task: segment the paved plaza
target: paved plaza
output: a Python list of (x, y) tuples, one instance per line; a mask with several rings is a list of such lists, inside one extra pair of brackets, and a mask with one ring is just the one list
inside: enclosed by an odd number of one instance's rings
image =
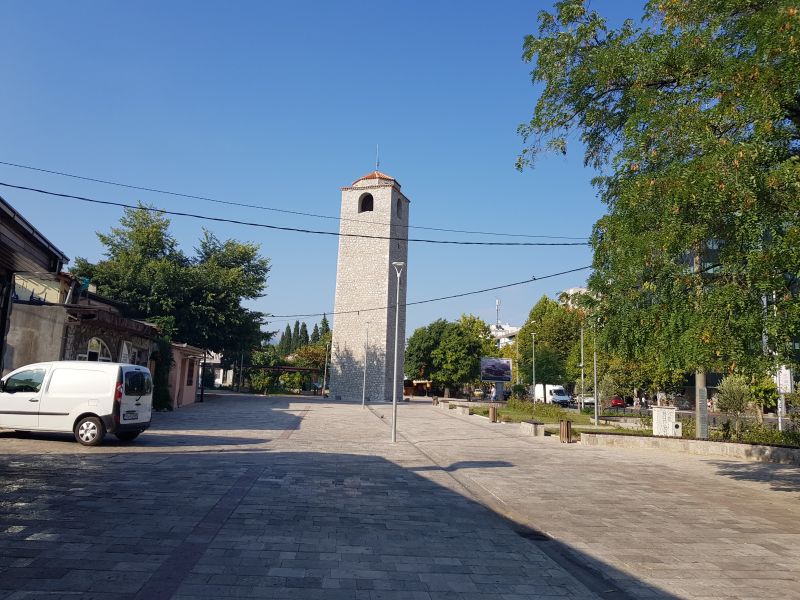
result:
[(642, 450), (612, 449), (560, 444), (556, 438), (522, 438), (515, 427), (448, 413), (421, 401), (400, 404), (398, 444), (389, 444), (391, 407), (339, 404), (316, 398), (268, 398), (226, 394), (172, 413), (155, 413), (154, 427), (129, 446), (110, 436), (100, 448), (82, 448), (67, 435), (0, 432), (0, 598), (188, 599), (193, 598), (296, 598), (390, 600), (569, 598), (681, 598), (800, 598), (800, 467), (747, 463)]

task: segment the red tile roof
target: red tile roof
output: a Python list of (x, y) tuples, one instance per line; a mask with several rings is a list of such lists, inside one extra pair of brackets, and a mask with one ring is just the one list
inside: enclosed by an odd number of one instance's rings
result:
[(373, 179), (377, 180), (379, 179), (397, 182), (394, 178), (376, 170), (354, 181), (352, 185), (354, 185), (360, 181), (365, 180)]

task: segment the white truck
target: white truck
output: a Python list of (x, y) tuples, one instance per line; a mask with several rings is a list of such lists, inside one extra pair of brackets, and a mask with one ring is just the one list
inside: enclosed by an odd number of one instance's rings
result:
[(569, 405), (571, 401), (571, 397), (566, 391), (563, 386), (554, 384), (536, 384), (534, 394), (534, 400), (537, 402), (554, 403), (564, 407)]

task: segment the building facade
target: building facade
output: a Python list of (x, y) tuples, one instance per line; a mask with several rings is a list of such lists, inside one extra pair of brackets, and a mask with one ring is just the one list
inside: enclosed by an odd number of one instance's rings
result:
[[(402, 397), (405, 338), (405, 313), (407, 270), (409, 207), (411, 202), (400, 192), (400, 184), (393, 178), (375, 170), (342, 190), (340, 236), (339, 240), (331, 362), (330, 390), (333, 398), (349, 401), (361, 400), (362, 392), (371, 403), (392, 401), (395, 357), (395, 317), (399, 319), (397, 351), (397, 395)], [(399, 307), (396, 302), (398, 280), (394, 263), (402, 263), (399, 290)]]

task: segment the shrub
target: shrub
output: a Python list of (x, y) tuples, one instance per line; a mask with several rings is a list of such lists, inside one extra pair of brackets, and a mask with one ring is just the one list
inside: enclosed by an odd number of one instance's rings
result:
[(511, 387), (512, 398), (517, 399), (526, 399), (528, 395), (528, 387), (522, 384), (516, 384)]
[(556, 421), (568, 419), (568, 412), (556, 404), (542, 403), (533, 404), (532, 416), (535, 418), (551, 420)]
[(716, 398), (717, 405), (720, 410), (730, 415), (739, 417), (745, 414), (750, 410), (753, 399), (752, 393), (747, 379), (741, 375), (729, 375), (723, 379), (718, 388), (718, 392)]

